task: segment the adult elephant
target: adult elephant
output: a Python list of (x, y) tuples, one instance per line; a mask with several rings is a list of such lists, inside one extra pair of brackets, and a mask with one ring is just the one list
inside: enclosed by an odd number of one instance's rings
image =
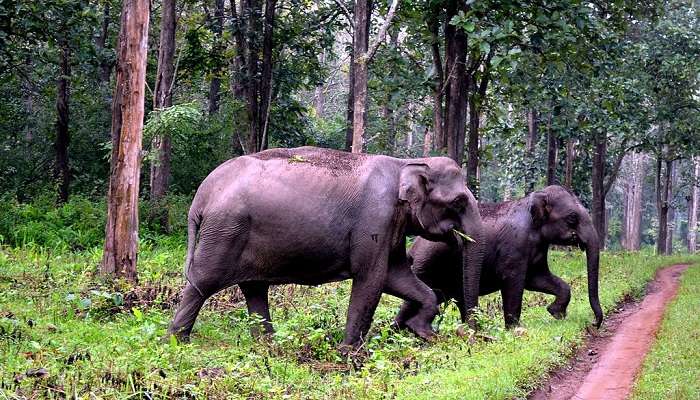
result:
[[(434, 334), (430, 324), (438, 311), (436, 298), (432, 291), (412, 273), (406, 258), (406, 235), (420, 235), (429, 239), (450, 241), (460, 248), (466, 262), (464, 299), (468, 307), (477, 306), (479, 274), (483, 257), (482, 226), (475, 198), (464, 186), (464, 178), (458, 165), (449, 158), (439, 157), (406, 160), (377, 155), (354, 154), (321, 148), (304, 147), (293, 149), (273, 149), (227, 161), (212, 172), (199, 187), (189, 211), (186, 274), (188, 283), (181, 294), (181, 302), (168, 331), (184, 339), (188, 338), (197, 315), (205, 300), (214, 293), (237, 283), (244, 294), (249, 312), (261, 315), (265, 331), (272, 332), (268, 302), (268, 289), (271, 284), (298, 284), (315, 285), (352, 278), (352, 288), (343, 345), (356, 345), (367, 332), (382, 291), (417, 304), (416, 312), (404, 324), (422, 338), (428, 339)], [(476, 244), (461, 245), (452, 229), (458, 229), (477, 239)]]
[[(484, 295), (501, 290), (505, 325), (511, 327), (519, 323), (524, 289), (555, 295), (555, 300), (547, 308), (550, 314), (558, 319), (565, 317), (570, 297), (570, 286), (549, 270), (547, 258), (550, 245), (578, 246), (586, 251), (589, 301), (595, 316), (595, 323), (599, 328), (603, 318), (598, 295), (599, 251), (599, 241), (590, 216), (575, 195), (561, 186), (548, 186), (521, 199), (508, 202), (478, 205), (483, 219), (485, 240), (487, 246), (481, 275), (480, 294)], [(440, 303), (455, 298), (459, 306), (463, 300), (459, 279), (461, 272), (459, 265), (460, 254), (450, 245), (418, 238), (409, 252), (413, 269), (417, 276), (436, 291)], [(408, 300), (403, 305), (397, 317), (398, 323), (411, 318), (417, 307)]]

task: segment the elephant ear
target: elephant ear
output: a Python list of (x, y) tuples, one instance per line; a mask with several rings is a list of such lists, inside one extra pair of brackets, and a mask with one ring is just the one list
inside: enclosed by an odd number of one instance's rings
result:
[(400, 177), (398, 198), (402, 201), (408, 202), (413, 212), (417, 215), (422, 208), (426, 201), (428, 196), (428, 173), (430, 169), (427, 164), (419, 163), (405, 165), (401, 170)]
[(546, 193), (542, 192), (535, 192), (530, 195), (530, 211), (533, 223), (533, 225), (537, 228), (541, 227), (547, 220), (549, 216), (551, 210), (551, 206), (548, 202), (548, 197)]

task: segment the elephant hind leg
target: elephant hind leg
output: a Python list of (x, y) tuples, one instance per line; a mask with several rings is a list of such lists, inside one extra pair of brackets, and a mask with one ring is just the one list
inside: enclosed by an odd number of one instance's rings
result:
[(198, 314), (205, 301), (208, 296), (204, 296), (189, 282), (182, 292), (180, 302), (174, 318), (168, 329), (168, 333), (176, 336), (181, 341), (185, 342), (189, 341), (189, 337)]
[(556, 319), (561, 319), (565, 317), (567, 308), (571, 297), (570, 290), (570, 286), (560, 278), (548, 271), (542, 272), (527, 278), (526, 288), (532, 291), (536, 291), (556, 296), (554, 301), (547, 308), (548, 312)]
[[(269, 284), (255, 281), (257, 282), (243, 282), (239, 284), (246, 300), (248, 311), (251, 316), (256, 315), (262, 318), (261, 324), (265, 334), (270, 334), (274, 332), (270, 315), (268, 297)], [(251, 334), (255, 337), (261, 337), (260, 327), (257, 323), (251, 326)]]

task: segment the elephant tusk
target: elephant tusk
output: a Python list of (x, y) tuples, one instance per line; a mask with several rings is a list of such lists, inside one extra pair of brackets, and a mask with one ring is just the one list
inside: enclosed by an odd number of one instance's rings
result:
[(455, 229), (452, 229), (454, 233), (460, 236), (469, 242), (475, 243), (475, 240), (469, 236), (462, 232)]

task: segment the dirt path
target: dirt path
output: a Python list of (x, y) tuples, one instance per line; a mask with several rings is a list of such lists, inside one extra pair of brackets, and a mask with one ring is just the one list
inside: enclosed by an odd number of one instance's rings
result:
[(667, 305), (676, 295), (681, 274), (687, 269), (689, 265), (675, 265), (658, 271), (655, 279), (649, 284), (646, 295), (641, 303), (626, 302), (613, 314), (607, 317), (598, 335), (589, 335), (585, 346), (578, 350), (575, 356), (569, 364), (553, 372), (549, 381), (528, 396), (529, 400), (622, 400), (628, 397), (645, 356), (653, 343)]

